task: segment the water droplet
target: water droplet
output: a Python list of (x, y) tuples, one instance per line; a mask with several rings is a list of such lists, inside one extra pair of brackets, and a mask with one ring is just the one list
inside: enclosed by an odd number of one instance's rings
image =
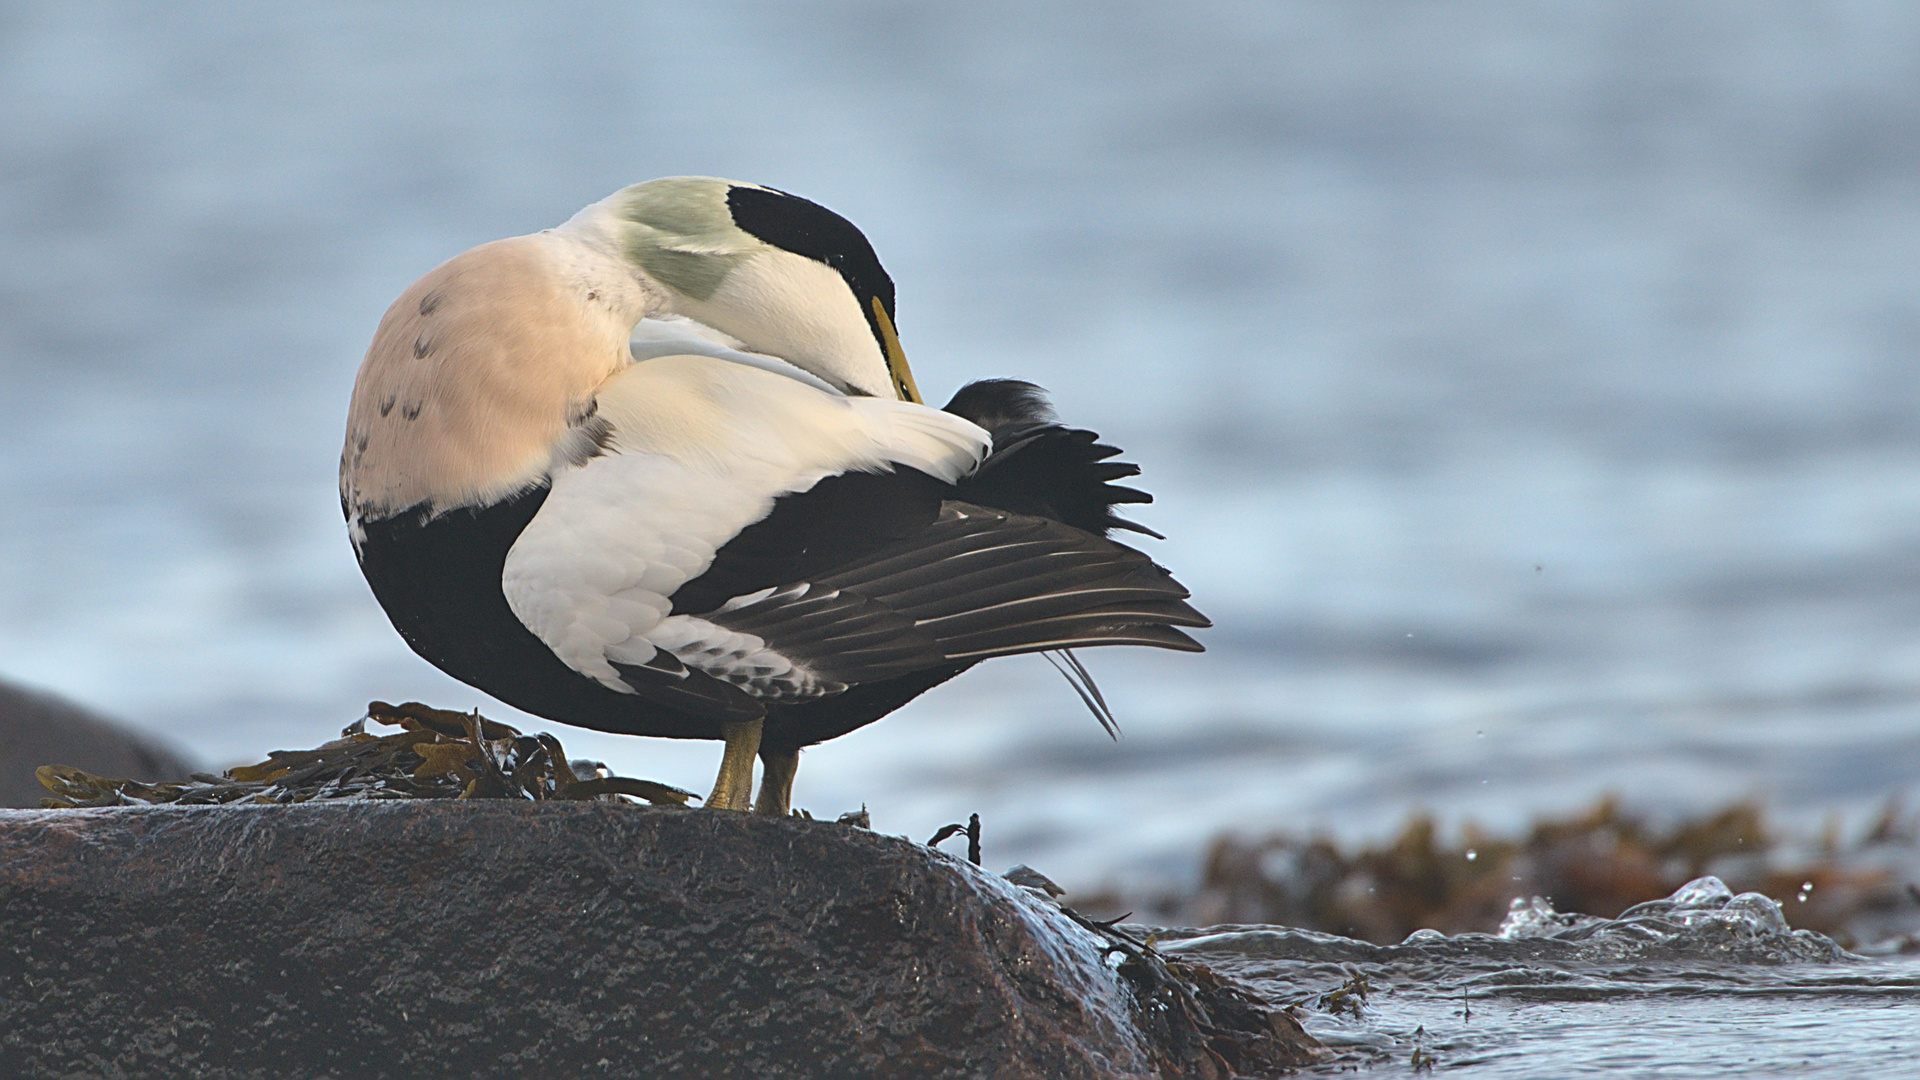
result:
[(1484, 738), (1485, 734), (1484, 730), (1477, 730), (1476, 733), (1476, 738)]
[(1465, 857), (1469, 862), (1477, 860), (1477, 851), (1474, 849), (1467, 849), (1465, 853)]
[(1804, 904), (1813, 888), (1813, 883), (1810, 881), (1806, 881), (1801, 885), (1796, 900)]

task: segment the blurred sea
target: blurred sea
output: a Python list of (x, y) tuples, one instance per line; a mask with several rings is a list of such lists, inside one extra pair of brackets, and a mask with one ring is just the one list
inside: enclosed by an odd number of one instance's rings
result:
[[(1063, 416), (1125, 447), (1159, 501), (1138, 516), (1170, 537), (1149, 545), (1217, 622), (1202, 657), (1107, 649), (1086, 654), (1126, 732), (1112, 744), (1038, 657), (990, 663), (881, 723), (808, 753), (795, 796), (818, 815), (869, 805), (877, 828), (919, 837), (980, 811), (991, 865), (1029, 862), (1073, 888), (1183, 880), (1216, 830), (1296, 830), (1377, 839), (1415, 808), (1500, 829), (1616, 791), (1636, 808), (1678, 813), (1752, 795), (1789, 822), (1854, 824), (1920, 784), (1920, 10), (1902, 3), (1378, 3), (617, 5), (78, 3), (0, 6), (0, 673), (116, 713), (220, 766), (329, 738), (374, 699), (427, 701), (549, 729), (443, 677), (405, 649), (359, 578), (339, 518), (334, 476), (351, 378), (385, 305), (428, 267), (478, 242), (548, 227), (627, 182), (684, 172), (755, 179), (821, 200), (863, 226), (899, 284), (901, 334), (930, 399), (978, 376), (1021, 375), (1049, 387)], [(557, 729), (570, 747), (627, 773), (706, 789), (719, 749)]]

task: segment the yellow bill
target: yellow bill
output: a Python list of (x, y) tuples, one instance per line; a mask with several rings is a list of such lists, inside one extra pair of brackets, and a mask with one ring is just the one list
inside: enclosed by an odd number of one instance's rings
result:
[(877, 295), (870, 299), (884, 346), (888, 367), (896, 390), (902, 400), (924, 404), (915, 384), (895, 329), (882, 301)]

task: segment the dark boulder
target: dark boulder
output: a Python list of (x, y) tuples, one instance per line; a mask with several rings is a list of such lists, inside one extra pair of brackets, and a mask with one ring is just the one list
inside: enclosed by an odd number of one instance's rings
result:
[[(1218, 1055), (1186, 1047), (1184, 1066), (1155, 1041), (1166, 1017), (1145, 1016), (1123, 970), (1138, 959), (1106, 958), (1106, 940), (1030, 892), (928, 848), (841, 824), (632, 805), (441, 801), (0, 812), (0, 1058), (20, 1077), (409, 1078), (436, 1076), (591, 1077), (876, 1077), (1113, 1078), (1227, 1074)], [(1311, 1059), (1315, 1044), (1279, 1013), (1261, 1038), (1297, 1063)]]
[(49, 793), (35, 778), (36, 767), (52, 763), (72, 766), (99, 775), (117, 777), (135, 776), (150, 780), (186, 780), (191, 767), (176, 754), (153, 741), (57, 696), (0, 681), (0, 807), (38, 807)]

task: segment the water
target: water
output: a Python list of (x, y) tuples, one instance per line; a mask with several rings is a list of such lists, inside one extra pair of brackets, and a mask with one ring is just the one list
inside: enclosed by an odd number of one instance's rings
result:
[[(442, 677), (406, 651), (358, 578), (337, 513), (334, 471), (352, 373), (382, 309), (419, 273), (466, 246), (550, 225), (626, 182), (687, 171), (762, 180), (820, 199), (863, 225), (900, 285), (900, 330), (930, 396), (988, 374), (1029, 376), (1145, 466), (1156, 553), (1216, 621), (1205, 656), (1089, 654), (1127, 734), (1111, 744), (1041, 660), (992, 663), (885, 721), (807, 754), (795, 797), (820, 814), (871, 806), (876, 827), (917, 837), (981, 811), (990, 864), (1029, 863), (1077, 891), (1190, 883), (1203, 842), (1222, 828), (1380, 839), (1418, 808), (1501, 832), (1614, 791), (1634, 810), (1677, 816), (1753, 795), (1791, 829), (1856, 828), (1889, 797), (1920, 795), (1920, 206), (1920, 10), (1904, 4), (1300, 3), (875, 5), (847, 2), (647, 7), (30, 3), (0, 8), (0, 651), (0, 675), (64, 691), (222, 765), (329, 738), (370, 700), (416, 698), (546, 728)], [(1797, 967), (1784, 996), (1628, 994), (1591, 1007), (1488, 992), (1524, 1031), (1478, 1066), (1588, 1017), (1652, 1041), (1664, 1009), (1720, 1032), (1698, 1054), (1736, 1054), (1769, 1008), (1873, 1038), (1894, 998), (1799, 989)], [(571, 747), (628, 773), (703, 788), (718, 749), (559, 730)], [(1376, 1007), (1475, 1045), (1493, 1021), (1444, 1027), (1445, 1004), (1406, 989)]]
[[(1413, 1075), (1415, 1053), (1432, 1056), (1435, 1071), (1467, 1068), (1478, 1078), (1598, 1074), (1613, 1076), (1890, 1076), (1907, 1074), (1920, 1034), (1911, 1021), (1920, 990), (1920, 959), (1868, 959), (1846, 953), (1821, 936), (1788, 929), (1777, 904), (1754, 893), (1735, 897), (1717, 879), (1705, 878), (1612, 920), (1554, 914), (1543, 902), (1517, 908), (1497, 935), (1418, 932), (1400, 945), (1379, 946), (1303, 931), (1258, 927), (1163, 932), (1162, 951), (1246, 978), (1277, 1001), (1300, 1002), (1304, 1025), (1339, 1055), (1320, 1071), (1340, 1072), (1364, 1063), (1374, 1075)], [(1325, 995), (1364, 979), (1364, 1005), (1340, 1008)]]

